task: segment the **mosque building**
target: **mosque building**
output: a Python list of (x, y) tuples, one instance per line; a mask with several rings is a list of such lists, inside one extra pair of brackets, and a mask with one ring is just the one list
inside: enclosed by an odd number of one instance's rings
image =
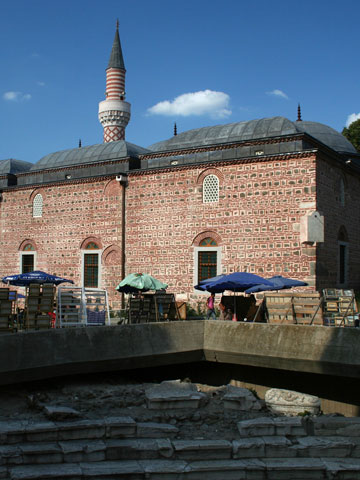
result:
[(319, 289), (327, 287), (360, 288), (360, 255), (359, 251), (360, 225), (360, 156), (350, 142), (334, 129), (320, 123), (301, 120), (300, 108), (296, 122), (280, 116), (196, 129), (177, 134), (168, 139), (145, 148), (126, 142), (126, 127), (130, 119), (130, 105), (125, 99), (125, 68), (117, 26), (106, 75), (106, 98), (99, 105), (99, 119), (104, 131), (104, 143), (51, 153), (34, 164), (12, 159), (0, 160), (1, 276), (35, 270), (41, 270), (75, 280), (75, 285), (107, 289), (112, 309), (120, 308), (120, 296), (114, 289), (124, 275), (135, 272), (148, 273), (169, 285), (168, 290), (190, 301), (202, 294), (192, 288), (200, 280), (222, 273), (245, 271), (268, 277), (278, 274), (307, 281), (311, 287)]

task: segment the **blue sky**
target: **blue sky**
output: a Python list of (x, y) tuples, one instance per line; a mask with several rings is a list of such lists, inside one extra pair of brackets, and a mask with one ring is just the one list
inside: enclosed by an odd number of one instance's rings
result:
[(105, 99), (105, 71), (110, 54), (117, 17), (120, 23), (120, 34), (126, 69), (126, 100), (131, 103), (132, 115), (126, 131), (126, 140), (144, 147), (172, 136), (175, 120), (179, 132), (199, 127), (280, 115), (296, 121), (298, 101), (301, 105), (303, 119), (321, 122), (341, 131), (352, 114), (354, 119), (360, 117), (360, 91), (359, 32), (360, 4), (359, 0), (305, 0), (301, 2), (249, 0), (184, 0), (180, 2), (164, 0), (20, 0), (14, 2), (0, 0), (0, 52), (1, 64), (0, 87), (0, 159), (14, 158), (35, 162), (48, 153), (78, 146), (79, 137), (83, 146), (102, 143), (102, 128), (97, 118), (98, 102)]

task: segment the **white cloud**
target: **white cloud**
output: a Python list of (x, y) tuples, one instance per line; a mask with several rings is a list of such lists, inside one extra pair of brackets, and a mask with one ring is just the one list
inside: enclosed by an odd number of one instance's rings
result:
[(39, 81), (38, 80), (37, 85), (41, 87), (45, 86), (45, 82), (41, 81)]
[(278, 89), (274, 89), (274, 90), (267, 92), (265, 92), (269, 95), (271, 95), (283, 98), (288, 99), (287, 93), (286, 95), (282, 90)]
[(171, 101), (166, 100), (158, 103), (147, 110), (149, 114), (171, 116), (189, 116), (193, 115), (197, 116), (204, 115), (209, 115), (213, 118), (223, 118), (229, 116), (232, 112), (228, 109), (230, 97), (226, 93), (208, 90), (182, 94)]
[(346, 127), (349, 127), (351, 123), (352, 123), (357, 120), (360, 119), (360, 113), (356, 114), (357, 113), (353, 113), (349, 115), (346, 122)]
[(21, 92), (15, 91), (8, 91), (3, 94), (3, 99), (7, 101), (12, 101), (17, 102), (26, 101), (31, 99), (31, 95), (29, 94), (25, 94)]

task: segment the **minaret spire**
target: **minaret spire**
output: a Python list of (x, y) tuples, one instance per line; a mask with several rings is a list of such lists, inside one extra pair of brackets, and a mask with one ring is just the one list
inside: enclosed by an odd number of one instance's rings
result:
[(301, 115), (301, 111), (300, 102), (298, 105), (298, 112), (297, 121), (302, 121)]
[(99, 120), (104, 129), (104, 143), (125, 139), (125, 129), (130, 119), (130, 104), (125, 101), (125, 75), (126, 71), (123, 58), (119, 34), (119, 22), (117, 19), (116, 26), (116, 30), (109, 61), (106, 71), (106, 100), (99, 103)]

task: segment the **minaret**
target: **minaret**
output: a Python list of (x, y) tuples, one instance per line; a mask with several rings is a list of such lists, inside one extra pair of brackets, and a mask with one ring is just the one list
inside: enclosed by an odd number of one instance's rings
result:
[(99, 103), (99, 111), (98, 118), (104, 129), (104, 143), (121, 140), (125, 140), (125, 129), (130, 119), (130, 104), (125, 101), (125, 72), (126, 74), (119, 35), (119, 22), (117, 21), (115, 36), (108, 66), (106, 70), (106, 100)]

